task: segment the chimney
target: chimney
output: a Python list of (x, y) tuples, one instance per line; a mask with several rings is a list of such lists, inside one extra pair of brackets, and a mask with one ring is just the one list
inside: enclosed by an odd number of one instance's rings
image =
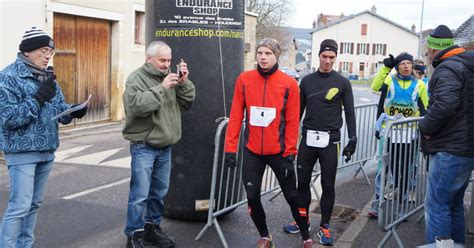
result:
[(416, 26), (413, 24), (411, 27), (411, 31), (414, 32), (416, 32)]
[(317, 28), (323, 27), (324, 25), (324, 17), (323, 13), (322, 13), (318, 15), (317, 22)]
[(377, 10), (376, 6), (374, 5), (372, 6), (370, 11), (375, 14), (376, 14)]

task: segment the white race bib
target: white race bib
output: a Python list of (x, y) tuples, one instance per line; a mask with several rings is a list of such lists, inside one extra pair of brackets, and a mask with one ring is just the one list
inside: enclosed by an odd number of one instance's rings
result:
[(414, 135), (413, 129), (410, 127), (403, 127), (401, 128), (393, 128), (392, 130), (391, 139), (391, 143), (412, 143), (410, 142), (414, 139), (416, 139), (416, 135)]
[(250, 125), (260, 127), (268, 127), (271, 123), (276, 117), (276, 108), (260, 107), (254, 106), (250, 106)]
[(306, 142), (307, 146), (320, 148), (324, 148), (328, 146), (329, 142), (330, 135), (328, 132), (320, 131), (307, 130)]

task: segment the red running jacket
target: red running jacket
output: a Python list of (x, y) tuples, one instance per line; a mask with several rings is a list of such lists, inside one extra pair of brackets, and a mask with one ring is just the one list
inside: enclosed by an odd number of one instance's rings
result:
[[(225, 147), (225, 152), (231, 153), (235, 153), (237, 150), (242, 121), (244, 117), (244, 110), (246, 113), (246, 123), (245, 137), (244, 141), (247, 148), (254, 153), (260, 155), (274, 155), (283, 152), (283, 157), (297, 154), (297, 148), (296, 148), (299, 131), (300, 98), (299, 89), (296, 80), (279, 70), (276, 71), (267, 78), (263, 76), (256, 70), (251, 70), (240, 74), (236, 81), (229, 121), (226, 134)], [(250, 125), (250, 106), (276, 108), (276, 118), (266, 127), (254, 126)]]

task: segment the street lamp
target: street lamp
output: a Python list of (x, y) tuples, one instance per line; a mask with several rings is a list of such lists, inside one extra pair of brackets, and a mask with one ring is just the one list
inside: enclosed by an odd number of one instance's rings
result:
[(422, 54), (422, 40), (423, 34), (422, 36), (423, 28), (423, 21), (424, 5), (424, 0), (422, 0), (421, 16), (420, 25), (419, 39), (418, 54), (418, 58), (421, 58)]

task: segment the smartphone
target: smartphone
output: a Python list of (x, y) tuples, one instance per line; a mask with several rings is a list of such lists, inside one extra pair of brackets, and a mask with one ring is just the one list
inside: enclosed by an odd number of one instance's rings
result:
[(177, 73), (179, 78), (181, 78), (183, 76), (183, 72), (181, 70), (181, 63), (185, 61), (182, 59), (181, 59), (179, 63), (176, 65), (177, 69)]
[(180, 78), (184, 75), (183, 74), (180, 68), (180, 67), (179, 63), (177, 66), (177, 70), (178, 78)]

